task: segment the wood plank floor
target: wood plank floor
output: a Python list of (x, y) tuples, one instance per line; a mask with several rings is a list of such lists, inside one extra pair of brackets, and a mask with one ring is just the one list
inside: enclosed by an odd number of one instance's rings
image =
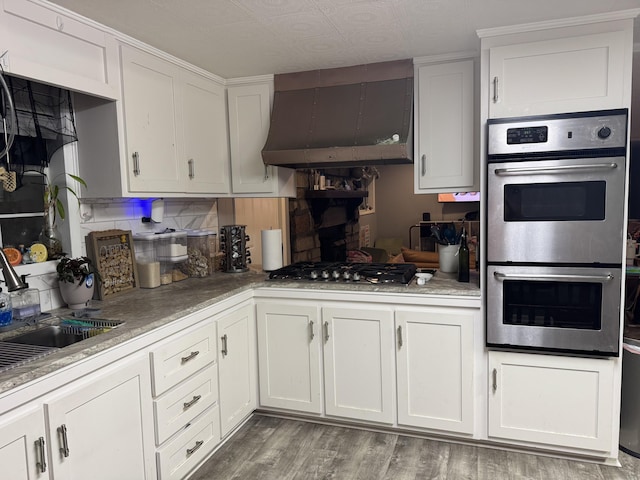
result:
[(372, 432), (341, 427), (320, 425), (301, 421), (254, 415), (229, 441), (192, 476), (190, 480), (296, 480), (323, 479), (346, 480), (358, 479), (415, 480), (431, 479), (438, 480), (501, 480), (505, 479), (548, 480), (640, 480), (640, 460), (620, 452), (621, 468), (572, 461), (423, 439), (393, 434)]

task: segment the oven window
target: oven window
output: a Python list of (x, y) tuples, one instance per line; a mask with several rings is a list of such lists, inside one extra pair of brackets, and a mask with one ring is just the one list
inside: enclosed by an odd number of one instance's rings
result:
[(550, 221), (596, 221), (605, 219), (606, 195), (606, 181), (588, 181), (581, 182), (542, 183), (536, 184), (505, 184), (504, 189), (504, 220), (513, 222)]
[(503, 324), (530, 326), (596, 330), (601, 330), (602, 284), (586, 282), (555, 282), (510, 280), (503, 282), (504, 313)]

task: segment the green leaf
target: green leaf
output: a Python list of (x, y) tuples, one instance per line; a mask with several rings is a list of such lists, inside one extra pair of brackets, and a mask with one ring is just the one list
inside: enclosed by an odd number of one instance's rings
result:
[(65, 218), (65, 210), (63, 205), (60, 199), (56, 198), (56, 207), (58, 211), (58, 213), (61, 219), (64, 220)]
[[(85, 181), (80, 177), (75, 175), (70, 174), (66, 174), (68, 175), (77, 182), (79, 183), (86, 188), (88, 188), (88, 187)], [(73, 190), (70, 189), (74, 195), (75, 195), (75, 191), (74, 193)], [(76, 196), (77, 198), (77, 195)]]

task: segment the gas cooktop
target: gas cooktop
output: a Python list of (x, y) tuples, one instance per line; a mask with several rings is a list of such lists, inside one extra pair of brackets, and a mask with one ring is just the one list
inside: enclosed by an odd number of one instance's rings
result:
[(337, 262), (298, 262), (273, 271), (269, 275), (269, 280), (277, 280), (322, 282), (359, 283), (357, 282), (380, 284), (408, 284), (416, 273), (416, 265), (407, 263), (359, 263)]

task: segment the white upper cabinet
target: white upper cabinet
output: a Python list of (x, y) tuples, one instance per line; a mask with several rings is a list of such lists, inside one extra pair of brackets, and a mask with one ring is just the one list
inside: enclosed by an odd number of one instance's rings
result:
[(226, 116), (223, 87), (204, 77), (191, 72), (159, 57), (123, 44), (121, 50), (123, 104), (128, 183), (129, 192), (152, 193), (183, 193), (226, 194), (229, 187)]
[(415, 160), (414, 187), (415, 193), (430, 193), (474, 190), (474, 60), (466, 60), (448, 63), (416, 65), (415, 74), (417, 79), (414, 99), (415, 131)]
[(175, 96), (177, 71), (171, 64), (151, 55), (133, 48), (122, 46), (122, 77), (123, 100), (129, 185), (129, 189), (134, 192), (174, 192), (181, 191), (179, 179), (181, 173), (178, 158)]
[(227, 88), (229, 131), (231, 162), (232, 194), (257, 194), (262, 197), (269, 196), (295, 197), (295, 170), (279, 167), (265, 166), (262, 160), (261, 152), (267, 138), (270, 124), (270, 117), (273, 86), (273, 79), (260, 79), (255, 82), (236, 84), (231, 84)]
[(495, 118), (617, 108), (625, 107), (625, 44), (627, 37), (623, 30), (590, 35), (578, 36), (495, 47), (490, 49), (489, 72), (489, 118)]
[(180, 74), (182, 78), (182, 116), (181, 120), (184, 150), (181, 154), (182, 161), (178, 161), (186, 174), (181, 177), (186, 179), (184, 191), (196, 193), (229, 193), (229, 153), (227, 137), (227, 125), (225, 92), (223, 87), (197, 74), (184, 71)]
[(5, 53), (0, 62), (5, 72), (105, 98), (118, 98), (116, 69), (111, 69), (117, 61), (117, 49), (115, 39), (102, 31), (69, 15), (63, 14), (59, 10), (23, 0), (2, 0), (0, 14), (0, 54)]

